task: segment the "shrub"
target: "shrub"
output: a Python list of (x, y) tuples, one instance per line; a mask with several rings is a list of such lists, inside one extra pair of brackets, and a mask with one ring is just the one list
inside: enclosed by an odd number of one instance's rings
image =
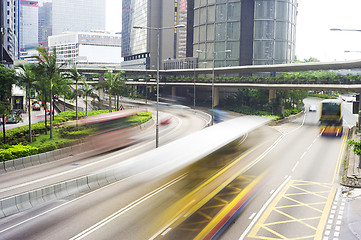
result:
[(33, 155), (38, 153), (38, 148), (29, 146), (25, 146), (20, 144), (16, 145), (13, 145), (12, 147), (5, 149), (0, 149), (0, 161), (4, 161), (8, 160), (15, 159), (28, 156)]

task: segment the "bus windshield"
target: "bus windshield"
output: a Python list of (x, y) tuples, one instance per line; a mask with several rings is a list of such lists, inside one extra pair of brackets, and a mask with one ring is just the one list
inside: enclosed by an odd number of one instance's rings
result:
[(323, 103), (322, 106), (322, 115), (335, 115), (340, 116), (341, 112), (340, 111), (340, 104), (336, 103)]

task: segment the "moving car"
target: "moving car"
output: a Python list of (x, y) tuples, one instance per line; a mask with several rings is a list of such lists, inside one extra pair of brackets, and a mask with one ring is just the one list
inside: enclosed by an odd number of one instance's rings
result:
[(317, 110), (317, 109), (315, 105), (311, 105), (309, 109), (310, 112), (316, 112)]
[(35, 111), (40, 111), (40, 107), (41, 109), (40, 104), (36, 103), (32, 106), (32, 110)]

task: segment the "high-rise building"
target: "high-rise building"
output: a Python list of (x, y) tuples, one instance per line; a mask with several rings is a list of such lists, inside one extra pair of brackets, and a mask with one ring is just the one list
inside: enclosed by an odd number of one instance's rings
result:
[(20, 20), (19, 24), (20, 26), (19, 30), (20, 30), (19, 34), (20, 38), (20, 51), (22, 52), (26, 52), (27, 50), (34, 49), (38, 46), (38, 2), (36, 1), (32, 1), (20, 0)]
[(19, 32), (19, 0), (0, 0), (0, 26), (1, 34), (0, 41), (1, 39), (0, 55), (0, 62), (4, 64), (9, 65), (13, 64), (13, 61), (18, 58), (19, 54), (19, 46), (18, 42)]
[[(208, 1), (194, 0), (194, 20), (193, 55), (203, 62), (208, 62), (207, 66), (212, 68), (214, 60), (214, 67), (268, 64), (290, 63), (294, 61), (295, 53), (295, 29), (297, 10), (297, 0), (238, 0)], [(230, 50), (230, 53), (225, 53), (226, 50)], [(204, 52), (199, 54), (197, 50)]]
[[(122, 0), (122, 55), (124, 58), (124, 62), (122, 63), (122, 67), (127, 68), (150, 69), (156, 69), (158, 52), (157, 28), (159, 29), (160, 39), (159, 62), (161, 63), (163, 59), (174, 58), (175, 52), (175, 31), (172, 27), (176, 24), (175, 19), (175, 5), (176, 1), (166, 0), (154, 0), (150, 1), (146, 0)], [(134, 26), (144, 27), (142, 29), (135, 29)]]
[(88, 32), (92, 30), (105, 30), (105, 0), (52, 0), (52, 35), (57, 35), (66, 32), (70, 31), (75, 32)]
[(52, 3), (50, 2), (46, 2), (41, 6), (39, 6), (38, 15), (38, 39), (39, 45), (41, 45), (45, 47), (48, 47), (48, 37), (52, 35)]

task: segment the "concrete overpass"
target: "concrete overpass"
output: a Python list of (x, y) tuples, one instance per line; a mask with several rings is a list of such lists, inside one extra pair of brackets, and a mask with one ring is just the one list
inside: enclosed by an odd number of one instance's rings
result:
[[(361, 69), (361, 60), (353, 60), (349, 61), (329, 62), (318, 62), (302, 63), (286, 64), (264, 65), (259, 65), (239, 66), (214, 68), (215, 74), (238, 74), (269, 73), (294, 72), (328, 70)], [(304, 90), (327, 91), (346, 91), (361, 92), (361, 84), (305, 84), (291, 83), (287, 84), (271, 83), (239, 83), (235, 82), (229, 83), (218, 83), (214, 83), (215, 91), (215, 105), (217, 105), (219, 101), (219, 88), (247, 88), (270, 89), (270, 93), (269, 98), (275, 98), (276, 94), (276, 90)], [(147, 75), (152, 75), (154, 79), (158, 71), (154, 70), (132, 69), (123, 69), (113, 66), (109, 68), (103, 67), (98, 67), (78, 66), (79, 72), (91, 74), (92, 73), (98, 73), (102, 74), (109, 70), (116, 72), (123, 71), (126, 76), (134, 76), (139, 78), (143, 78)], [(169, 76), (196, 76), (200, 74), (212, 74), (213, 68), (196, 68), (192, 69), (159, 70), (161, 78)], [(168, 86), (172, 87), (172, 96), (176, 91), (174, 90), (178, 87), (212, 87), (212, 83), (196, 82), (174, 82), (166, 80), (167, 82), (160, 81), (159, 86)], [(127, 81), (126, 84), (135, 86), (156, 85), (156, 82), (136, 81)]]

